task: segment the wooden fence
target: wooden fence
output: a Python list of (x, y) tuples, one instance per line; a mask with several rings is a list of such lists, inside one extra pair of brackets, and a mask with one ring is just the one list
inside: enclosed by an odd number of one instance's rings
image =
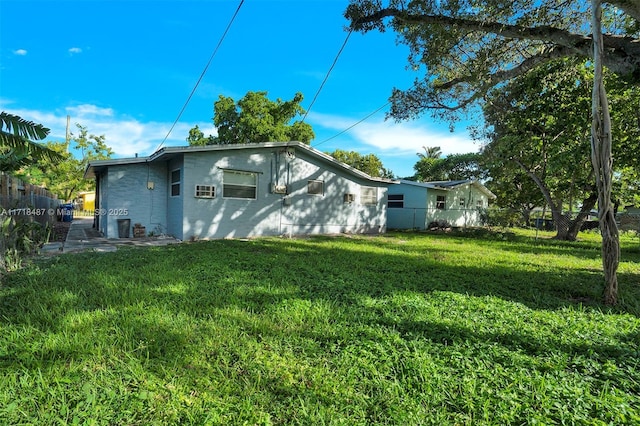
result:
[(42, 224), (55, 222), (57, 220), (59, 207), (61, 202), (57, 197), (45, 188), (29, 184), (17, 178), (4, 173), (0, 173), (0, 214), (5, 215), (12, 215), (27, 216), (36, 221)]

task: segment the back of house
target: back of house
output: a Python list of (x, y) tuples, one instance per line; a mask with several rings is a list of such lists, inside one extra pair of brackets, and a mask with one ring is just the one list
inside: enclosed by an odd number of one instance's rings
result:
[(96, 161), (89, 164), (84, 177), (96, 179), (96, 227), (108, 238), (130, 237), (132, 228), (144, 228), (147, 234), (168, 234), (184, 240), (195, 239), (240, 238), (271, 235), (354, 233), (381, 233), (386, 231), (386, 192), (390, 181), (371, 177), (299, 142), (214, 145), (200, 147), (166, 147), (147, 157)]

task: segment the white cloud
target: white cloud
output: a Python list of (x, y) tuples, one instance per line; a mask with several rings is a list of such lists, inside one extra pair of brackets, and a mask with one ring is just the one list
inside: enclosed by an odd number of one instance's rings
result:
[[(387, 155), (413, 155), (423, 151), (423, 146), (439, 146), (444, 155), (459, 153), (477, 152), (480, 146), (463, 132), (457, 133), (451, 133), (443, 130), (429, 123), (422, 122), (398, 123), (376, 119), (369, 119), (348, 130), (348, 135), (364, 145), (370, 146)], [(352, 126), (359, 120), (350, 118), (317, 113), (310, 113), (309, 118), (314, 124), (340, 132)]]
[[(107, 145), (113, 149), (116, 157), (131, 157), (137, 154), (141, 156), (149, 155), (154, 152), (165, 138), (172, 124), (171, 122), (144, 122), (118, 113), (110, 108), (105, 108), (89, 104), (84, 104), (76, 106), (67, 107), (60, 111), (42, 111), (12, 108), (10, 112), (23, 118), (44, 125), (52, 130), (46, 140), (64, 140), (66, 133), (67, 115), (70, 115), (70, 132), (78, 134), (77, 123), (85, 127), (90, 134), (104, 135)], [(179, 122), (173, 129), (163, 146), (183, 146), (187, 144), (186, 140), (189, 130), (197, 124), (206, 135), (218, 133), (211, 122), (189, 123)], [(2, 100), (0, 106), (4, 107), (10, 101)]]
[(69, 49), (68, 50), (68, 51), (71, 55), (76, 54), (78, 54), (82, 52), (82, 49), (77, 47), (73, 47)]
[(115, 114), (111, 108), (102, 108), (95, 105), (87, 104), (82, 104), (77, 106), (69, 107), (64, 108), (68, 114), (73, 115), (84, 117), (91, 116), (100, 116), (111, 117)]
[(14, 53), (14, 54), (19, 56), (23, 56), (27, 55), (28, 51), (24, 49), (18, 49), (12, 52)]

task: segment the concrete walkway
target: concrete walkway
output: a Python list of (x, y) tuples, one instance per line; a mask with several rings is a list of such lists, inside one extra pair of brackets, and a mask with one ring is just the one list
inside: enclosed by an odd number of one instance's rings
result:
[(129, 238), (109, 239), (102, 237), (100, 233), (93, 227), (93, 218), (75, 218), (71, 223), (65, 242), (53, 242), (45, 244), (40, 251), (43, 254), (53, 254), (86, 251), (108, 252), (117, 250), (118, 246), (158, 246), (179, 243), (180, 241), (174, 238), (165, 236), (157, 237)]

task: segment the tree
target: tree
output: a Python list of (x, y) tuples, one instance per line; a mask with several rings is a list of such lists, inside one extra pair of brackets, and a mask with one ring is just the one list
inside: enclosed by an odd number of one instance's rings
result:
[(501, 208), (516, 212), (520, 215), (522, 219), (521, 223), (525, 226), (531, 226), (531, 213), (533, 209), (544, 204), (544, 198), (541, 191), (529, 177), (525, 173), (518, 169), (511, 167), (500, 168), (497, 162), (488, 166), (488, 173), (493, 177), (484, 185), (497, 197), (494, 205)]
[(415, 174), (414, 179), (421, 182), (451, 180), (483, 180), (487, 178), (487, 173), (481, 164), (481, 153), (473, 153), (451, 154), (443, 158), (434, 158), (418, 153), (420, 158), (414, 166)]
[(337, 160), (344, 163), (373, 177), (393, 179), (394, 177), (393, 173), (384, 167), (381, 160), (374, 154), (363, 155), (355, 151), (348, 151), (337, 149), (333, 152), (328, 154)]
[[(591, 12), (589, 3), (578, 0), (559, 2), (552, 0), (515, 0), (506, 7), (503, 1), (489, 0), (481, 3), (465, 0), (419, 0), (408, 2), (401, 0), (388, 0), (385, 8), (381, 0), (352, 0), (345, 12), (345, 17), (351, 21), (351, 29), (365, 33), (375, 29), (382, 31), (390, 28), (398, 34), (399, 41), (410, 47), (409, 65), (414, 69), (426, 68), (427, 73), (423, 79), (416, 79), (413, 87), (407, 90), (393, 89), (391, 115), (397, 119), (414, 118), (430, 109), (453, 119), (451, 112), (471, 105), (497, 84), (523, 74), (539, 65), (560, 58), (592, 58), (593, 37), (589, 29)], [(613, 0), (608, 2), (603, 40), (604, 66), (635, 84), (640, 83), (640, 44), (638, 38), (640, 15), (640, 0)]]
[(591, 25), (593, 37), (593, 47), (594, 81), (592, 95), (591, 160), (595, 175), (598, 194), (599, 225), (602, 237), (602, 259), (606, 285), (604, 292), (605, 304), (617, 304), (618, 289), (617, 272), (620, 254), (619, 233), (617, 227), (613, 205), (611, 198), (613, 182), (612, 157), (612, 125), (608, 100), (604, 85), (604, 41), (602, 33), (602, 0), (591, 0), (592, 14)]
[(442, 170), (437, 167), (443, 162), (443, 158), (436, 158), (425, 156), (420, 153), (417, 154), (422, 157), (414, 165), (415, 175), (410, 179), (420, 182), (438, 181), (447, 180)]
[[(47, 148), (57, 153), (63, 160), (58, 162), (42, 161), (37, 165), (22, 170), (21, 174), (30, 182), (44, 185), (61, 199), (68, 201), (72, 200), (79, 191), (87, 191), (93, 189), (93, 182), (83, 178), (85, 169), (90, 161), (110, 158), (114, 152), (106, 144), (104, 135), (98, 136), (89, 133), (86, 127), (76, 123), (79, 133), (75, 136), (72, 132), (70, 140), (66, 142), (47, 142)], [(79, 152), (79, 159), (71, 152), (70, 147), (74, 150)]]
[[(490, 92), (484, 110), (490, 143), (484, 148), (484, 154), (489, 163), (496, 162), (500, 165), (493, 168), (494, 178), (502, 179), (501, 174), (514, 172), (508, 170), (515, 168), (526, 174), (538, 187), (551, 211), (557, 230), (556, 238), (562, 240), (575, 240), (582, 224), (597, 201), (597, 192), (593, 176), (593, 170), (589, 161), (589, 136), (590, 118), (583, 112), (589, 108), (591, 100), (591, 82), (587, 68), (566, 60), (561, 60), (542, 65), (505, 85)], [(571, 213), (577, 204), (581, 209), (575, 218)], [(569, 206), (568, 212), (564, 211), (563, 206)]]
[(441, 148), (438, 146), (429, 147), (423, 146), (425, 153), (418, 152), (417, 154), (420, 159), (418, 161), (414, 166), (415, 173), (411, 180), (422, 181), (433, 181), (444, 180), (444, 178), (433, 170), (438, 163), (442, 161), (441, 157), (442, 153)]
[(635, 169), (631, 167), (625, 167), (614, 174), (614, 199), (614, 209), (616, 212), (627, 207), (640, 207), (640, 169)]
[(198, 125), (189, 130), (189, 135), (186, 139), (190, 146), (199, 146), (210, 145), (215, 143), (215, 137), (210, 135), (206, 137), (200, 129)]
[(462, 0), (418, 0), (407, 3), (403, 0), (389, 0), (387, 8), (378, 0), (352, 0), (345, 13), (353, 30), (365, 32), (375, 29), (384, 31), (388, 26), (398, 33), (400, 41), (410, 47), (409, 63), (413, 70), (425, 66), (428, 74), (422, 80), (416, 79), (413, 87), (406, 90), (393, 89), (390, 115), (396, 119), (415, 118), (429, 109), (443, 117), (454, 119), (459, 111), (472, 105), (493, 87), (558, 58), (592, 58), (594, 63), (594, 89), (592, 93), (592, 162), (598, 190), (598, 202), (603, 242), (603, 264), (605, 279), (605, 302), (614, 304), (617, 296), (617, 266), (619, 255), (619, 244), (611, 202), (611, 187), (612, 163), (610, 153), (609, 110), (601, 72), (603, 64), (632, 84), (640, 85), (640, 43), (638, 37), (640, 26), (640, 0), (612, 0), (608, 2), (603, 25), (601, 0), (592, 0), (590, 4), (576, 0), (560, 2), (553, 0), (515, 0), (506, 8), (503, 1), (491, 0), (481, 3)]
[(37, 143), (31, 141), (30, 139), (38, 140), (42, 140), (49, 134), (50, 130), (42, 125), (24, 119), (20, 117), (3, 111), (0, 114), (0, 171), (14, 171), (38, 161), (58, 162), (62, 159), (58, 154)]
[(271, 102), (267, 97), (267, 92), (250, 92), (236, 103), (232, 98), (220, 95), (218, 100), (214, 103), (214, 114), (213, 121), (218, 131), (218, 136), (205, 136), (197, 126), (191, 129), (187, 141), (192, 145), (227, 144), (269, 142), (299, 141), (308, 144), (315, 136), (311, 126), (300, 120), (291, 122), (299, 115), (304, 114), (304, 110), (300, 105), (303, 99), (302, 93), (296, 93), (293, 99), (289, 101), (283, 101), (279, 99)]
[(444, 180), (476, 180), (480, 181), (485, 180), (488, 176), (487, 171), (482, 164), (482, 157), (480, 153), (463, 153), (459, 154), (451, 154), (442, 159), (433, 167), (432, 171), (436, 174), (444, 175)]
[(441, 148), (438, 146), (429, 147), (423, 146), (423, 148), (425, 152), (424, 154), (420, 153), (416, 153), (421, 159), (423, 158), (434, 159), (438, 159), (441, 157), (442, 153)]

